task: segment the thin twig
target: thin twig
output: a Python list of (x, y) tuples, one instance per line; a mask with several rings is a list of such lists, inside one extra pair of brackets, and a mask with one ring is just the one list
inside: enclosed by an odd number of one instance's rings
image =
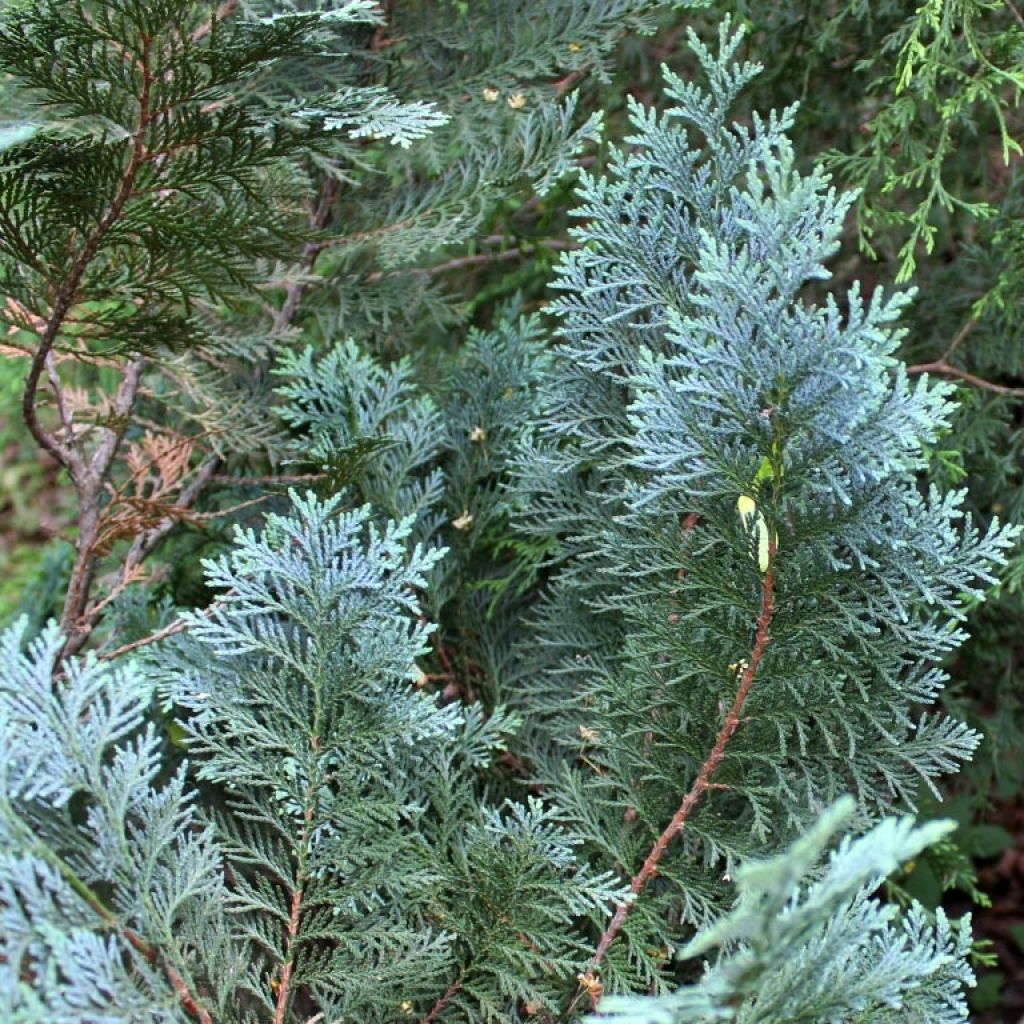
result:
[(1024, 29), (1024, 16), (1012, 1), (1013, 0), (1003, 0), (1004, 4), (1011, 12), (1014, 18), (1022, 29)]
[(191, 39), (193, 43), (198, 43), (211, 33), (215, 22), (219, 22), (224, 20), (231, 15), (238, 5), (239, 0), (224, 0), (213, 17), (198, 27), (192, 34)]
[[(98, 655), (99, 660), (110, 661), (149, 645), (186, 631), (188, 624), (184, 619), (177, 619), (166, 626), (146, 636), (122, 645), (114, 650)], [(234, 595), (234, 590), (228, 590), (213, 603), (195, 614), (207, 618), (214, 614), (220, 607), (219, 602), (228, 599)]]
[(303, 474), (235, 477), (227, 475), (216, 474), (211, 477), (211, 482), (240, 487), (249, 486), (270, 486), (300, 483), (314, 482), (325, 479), (329, 474), (323, 472)]
[(1001, 395), (1015, 397), (1024, 398), (1024, 388), (1005, 386), (987, 380), (958, 367), (948, 364), (943, 359), (932, 362), (913, 365), (907, 368), (907, 373), (913, 375), (928, 373), (957, 378), (977, 388)]
[(183, 619), (178, 619), (165, 627), (140, 639), (124, 644), (112, 651), (98, 655), (99, 660), (113, 660), (143, 647), (170, 637), (184, 631), (188, 625)]
[(683, 828), (693, 810), (705, 792), (718, 786), (712, 780), (723, 759), (728, 745), (739, 726), (744, 706), (753, 685), (757, 671), (770, 642), (770, 629), (774, 614), (774, 572), (775, 544), (770, 541), (768, 564), (763, 577), (761, 609), (757, 621), (755, 639), (749, 660), (745, 664), (734, 701), (717, 735), (711, 751), (699, 771), (696, 779), (667, 826), (652, 847), (640, 870), (630, 882), (631, 899), (620, 904), (601, 937), (586, 971), (580, 977), (580, 987), (570, 1007), (574, 1008), (584, 994), (590, 993), (594, 1008), (598, 1005), (601, 988), (596, 972), (649, 880), (656, 874), (658, 866), (671, 841)]
[[(297, 953), (305, 887), (308, 880), (306, 873), (308, 850), (317, 804), (317, 784), (314, 778), (310, 778), (305, 794), (305, 808), (301, 830), (296, 845), (297, 857), (289, 916), (286, 928), (284, 947), (284, 955), (275, 1005), (273, 1024), (285, 1024), (290, 1003), (294, 966)], [(315, 758), (320, 752), (319, 731), (320, 727), (319, 716), (315, 715), (310, 743)]]
[(53, 857), (52, 861), (62, 875), (80, 897), (99, 917), (107, 927), (120, 934), (131, 947), (143, 957), (151, 967), (162, 967), (184, 1010), (199, 1024), (213, 1024), (212, 1016), (190, 989), (181, 974), (157, 947), (123, 924), (118, 917), (81, 879), (69, 864), (59, 857)]
[(200, 466), (193, 479), (181, 492), (173, 507), (176, 513), (169, 514), (156, 526), (146, 531), (134, 540), (125, 564), (127, 568), (133, 568), (145, 560), (182, 517), (195, 501), (220, 465), (220, 457), (211, 455)]
[[(301, 279), (288, 284), (284, 302), (275, 315), (272, 330), (275, 335), (280, 333), (290, 324), (309, 285), (310, 281)], [(322, 229), (327, 223), (339, 190), (339, 182), (335, 177), (329, 177), (324, 181), (317, 206), (310, 214), (310, 227), (316, 230)], [(318, 256), (325, 246), (323, 240), (311, 241), (304, 246), (300, 263), (301, 270), (311, 272)]]
[(430, 1010), (421, 1020), (418, 1024), (432, 1024), (439, 1016), (457, 993), (461, 990), (465, 974), (465, 967), (460, 972), (458, 977), (453, 981), (446, 991), (437, 1001)]
[(978, 324), (978, 318), (972, 315), (962, 326), (945, 352), (940, 358), (939, 362), (947, 363), (950, 357), (965, 340)]
[(145, 363), (141, 357), (130, 360), (125, 368), (122, 379), (112, 403), (112, 426), (107, 428), (103, 438), (90, 460), (89, 470), (97, 482), (104, 480), (120, 445), (128, 419), (137, 399)]
[(907, 367), (907, 374), (914, 375), (928, 373), (957, 378), (978, 388), (1002, 395), (1017, 397), (1024, 397), (1024, 388), (1004, 386), (987, 380), (951, 364), (948, 360), (964, 342), (978, 324), (978, 318), (972, 315), (962, 326), (944, 353), (936, 360)]
[(580, 248), (578, 243), (554, 239), (541, 241), (525, 246), (511, 248), (492, 253), (485, 253), (456, 258), (428, 268), (424, 271), (432, 276), (467, 267), (534, 256), (539, 248), (554, 251), (568, 251)]
[[(571, 251), (579, 248), (578, 243), (555, 239), (548, 239), (522, 246), (510, 247), (503, 250), (460, 257), (428, 267), (386, 273), (381, 271), (376, 271), (370, 274), (364, 279), (366, 284), (375, 284), (387, 277), (396, 277), (406, 273), (415, 273), (431, 276), (435, 276), (456, 270), (495, 263), (528, 258), (536, 255), (538, 248), (553, 251)], [(483, 243), (492, 243), (493, 235), (483, 240)]]
[(85, 465), (76, 443), (75, 433), (72, 414), (66, 403), (63, 385), (57, 367), (52, 348), (47, 354), (45, 360), (45, 367), (50, 387), (53, 394), (60, 419), (65, 435), (64, 441), (68, 458), (68, 468), (73, 480), (84, 477)]
[(149, 65), (149, 54), (152, 41), (145, 35), (142, 41), (142, 85), (139, 98), (139, 122), (131, 138), (130, 156), (112, 201), (79, 251), (57, 290), (51, 310), (27, 376), (22, 396), (22, 412), (25, 422), (36, 441), (65, 467), (70, 469), (68, 456), (63, 446), (41, 425), (36, 412), (36, 398), (41, 377), (49, 355), (68, 314), (77, 301), (78, 288), (88, 268), (99, 251), (108, 233), (120, 218), (133, 192), (137, 175), (146, 161), (146, 136), (151, 122), (150, 95), (153, 80)]

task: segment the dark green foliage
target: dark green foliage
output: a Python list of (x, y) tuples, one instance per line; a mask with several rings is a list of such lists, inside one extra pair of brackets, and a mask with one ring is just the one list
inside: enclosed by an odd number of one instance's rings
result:
[(86, 294), (90, 303), (67, 329), (94, 351), (135, 351), (159, 345), (197, 345), (203, 336), (201, 324), (188, 314), (195, 300), (257, 281), (262, 259), (289, 253), (298, 227), (294, 209), (281, 201), (304, 187), (294, 171), (295, 158), (313, 142), (312, 132), (271, 112), (234, 102), (240, 84), (270, 64), (309, 45), (309, 19), (287, 19), (260, 27), (213, 25), (197, 42), (192, 40), (215, 7), (164, 0), (157, 3), (104, 3), (87, 7), (47, 2), (15, 7), (0, 24), (0, 61), (30, 95), (58, 116), (29, 140), (5, 150), (0, 177), (0, 214), (5, 290), (24, 307), (13, 322), (23, 326), (26, 313), (46, 318), (53, 293), (69, 284), (73, 303)]

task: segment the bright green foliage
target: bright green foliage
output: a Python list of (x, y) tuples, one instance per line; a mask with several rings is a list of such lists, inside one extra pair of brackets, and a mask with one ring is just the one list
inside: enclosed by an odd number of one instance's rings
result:
[(1021, 51), (1024, 23), (1015, 3), (980, 0), (932, 0), (910, 5), (893, 0), (869, 3), (846, 0), (836, 5), (722, 5), (721, 12), (742, 18), (768, 71), (758, 90), (761, 102), (783, 102), (799, 98), (804, 108), (800, 128), (831, 148), (825, 161), (845, 185), (862, 189), (855, 206), (859, 242), (868, 252), (895, 260), (899, 281), (909, 280), (920, 260), (950, 244), (950, 230), (993, 217), (1009, 227), (993, 198), (993, 186), (1020, 154), (1014, 115), (1024, 80)]
[[(910, 279), (919, 252), (932, 253), (938, 232), (936, 217), (956, 213), (983, 220), (996, 214), (994, 206), (955, 187), (951, 167), (978, 145), (977, 120), (990, 121), (998, 131), (997, 153), (1005, 165), (1022, 150), (1006, 123), (1024, 88), (1024, 69), (1020, 61), (1020, 24), (1015, 25), (1009, 6), (971, 0), (931, 0), (918, 6), (911, 17), (894, 25), (876, 54), (862, 63), (877, 75), (869, 91), (890, 96), (860, 128), (865, 141), (850, 154), (831, 153), (831, 162), (839, 174), (873, 198), (862, 201), (860, 227), (862, 243), (868, 244), (877, 231), (898, 228), (907, 237), (901, 248), (898, 281)], [(917, 204), (906, 207), (907, 195)]]

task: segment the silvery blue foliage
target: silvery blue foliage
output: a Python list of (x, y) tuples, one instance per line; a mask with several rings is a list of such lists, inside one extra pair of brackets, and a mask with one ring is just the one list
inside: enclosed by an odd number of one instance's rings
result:
[[(922, 490), (918, 480), (949, 424), (951, 387), (925, 377), (912, 382), (894, 355), (907, 294), (828, 294), (822, 289), (851, 197), (834, 192), (820, 168), (799, 172), (786, 133), (793, 111), (731, 121), (737, 98), (759, 67), (735, 61), (742, 35), (724, 26), (716, 56), (691, 35), (707, 87), (665, 73), (669, 105), (661, 113), (630, 103), (631, 133), (603, 176), (581, 177), (577, 250), (564, 256), (554, 305), (562, 341), (546, 384), (546, 407), (520, 460), (519, 485), (528, 536), (547, 549), (554, 580), (537, 620), (519, 705), (529, 724), (529, 748), (538, 775), (602, 862), (633, 875), (701, 773), (753, 658), (754, 678), (712, 779), (634, 910), (602, 968), (607, 988), (657, 984), (666, 963), (662, 944), (715, 921), (730, 898), (729, 875), (739, 863), (787, 841), (841, 794), (853, 791), (862, 825), (897, 801), (913, 804), (917, 791), (970, 756), (978, 737), (964, 725), (930, 711), (946, 679), (937, 662), (962, 642), (965, 609), (992, 579), (1015, 532), (995, 524), (983, 534), (960, 510), (963, 494)], [(755, 657), (759, 622), (767, 641)]]
[(737, 870), (738, 900), (729, 914), (678, 952), (681, 959), (710, 956), (701, 979), (661, 998), (611, 997), (602, 1002), (600, 1020), (621, 1024), (703, 1024), (714, 1021), (754, 1024), (806, 1021), (834, 1024), (862, 1021), (874, 1024), (957, 1024), (968, 1019), (963, 987), (975, 983), (967, 961), (970, 944), (969, 918), (952, 927), (939, 909), (933, 922), (918, 904), (904, 915), (871, 895), (883, 879), (953, 827), (942, 821), (915, 828), (911, 819), (886, 818), (859, 839), (844, 838), (821, 868), (818, 863), (833, 837), (853, 813), (853, 800), (837, 801), (793, 846), (774, 858), (749, 862)]
[(442, 476), (436, 462), (445, 437), (445, 425), (435, 402), (418, 387), (410, 359), (403, 359), (388, 367), (377, 363), (350, 340), (338, 344), (317, 360), (310, 349), (284, 355), (274, 373), (283, 380), (276, 392), (287, 401), (277, 412), (296, 436), (292, 446), (297, 460), (315, 465), (326, 472), (328, 489), (333, 492), (349, 485), (380, 514), (396, 518), (413, 515), (420, 519), (418, 537), (431, 536), (443, 520), (437, 509), (442, 494)]
[[(623, 895), (611, 874), (592, 871), (578, 858), (578, 841), (540, 801), (491, 800), (478, 780), (518, 723), (506, 710), (440, 703), (424, 689), (419, 664), (432, 629), (422, 618), (418, 593), (442, 552), (409, 544), (414, 519), (378, 522), (368, 507), (294, 495), (290, 513), (269, 515), (261, 534), (239, 531), (232, 552), (207, 564), (209, 583), (224, 592), (207, 612), (190, 616), (188, 633), (138, 663), (114, 670), (92, 659), (67, 663), (56, 681), (52, 673), (61, 638), (51, 628), (25, 652), (22, 628), (3, 633), (0, 649), (0, 733), (6, 754), (0, 767), (0, 997), (4, 1021), (85, 1023), (123, 1021), (230, 1024), (304, 1021), (320, 1012), (327, 1020), (394, 1021), (425, 1015), (446, 990), (451, 1012), (476, 1021), (505, 1021), (522, 1001), (552, 1010), (589, 949), (577, 922)], [(161, 717), (153, 699), (158, 691), (174, 718)]]
[[(67, 663), (63, 680), (55, 688), (51, 672), (62, 641), (53, 626), (28, 645), (20, 624), (0, 636), (0, 871), (0, 1017), (21, 1024), (42, 1021), (188, 1021), (172, 978), (196, 992), (215, 976), (227, 995), (245, 966), (246, 946), (231, 936), (223, 913), (228, 894), (223, 881), (221, 854), (209, 829), (199, 824), (183, 770), (166, 775), (160, 733), (149, 718), (155, 683), (135, 666), (116, 670), (90, 659)], [(223, 1000), (210, 999), (210, 1009), (223, 1009)]]
[(621, 889), (609, 875), (592, 872), (575, 857), (574, 842), (542, 805), (490, 804), (474, 779), (503, 748), (517, 721), (500, 707), (487, 716), (479, 706), (441, 705), (424, 688), (419, 666), (433, 628), (422, 619), (419, 594), (442, 552), (410, 544), (415, 517), (380, 523), (368, 506), (346, 507), (340, 495), (328, 500), (294, 495), (290, 513), (269, 515), (261, 534), (239, 531), (231, 554), (207, 563), (208, 581), (223, 594), (206, 614), (191, 615), (189, 637), (154, 665), (168, 699), (183, 711), (197, 779), (217, 795), (212, 821), (233, 873), (229, 905), (255, 952), (243, 988), (263, 1019), (271, 1019), (284, 987), (301, 1006), (311, 1002), (332, 1020), (389, 1021), (427, 1010), (456, 981), (451, 1003), (478, 1020), (499, 1020), (519, 998), (550, 1007), (586, 953), (573, 919), (600, 911)]
[[(297, 496), (205, 567), (217, 600), (178, 638), (121, 669), (86, 660), (52, 668), (61, 640), (50, 630), (28, 648), (16, 629), (0, 646), (0, 930), (0, 1009), (12, 1020), (233, 1023), (557, 1020), (614, 906), (696, 779), (705, 786), (598, 971), (607, 992), (655, 990), (655, 1000), (606, 1000), (601, 1008), (627, 1022), (962, 1021), (968, 930), (914, 908), (902, 918), (870, 896), (880, 879), (944, 831), (882, 816), (970, 756), (977, 736), (932, 710), (945, 680), (938, 662), (961, 642), (964, 610), (990, 580), (1013, 533), (997, 525), (983, 533), (959, 513), (961, 497), (920, 486), (951, 415), (947, 385), (909, 377), (894, 356), (904, 295), (823, 292), (850, 197), (834, 193), (821, 171), (798, 172), (786, 134), (793, 112), (730, 122), (733, 105), (758, 68), (734, 60), (741, 39), (724, 28), (717, 57), (694, 40), (708, 88), (666, 75), (671, 106), (660, 114), (632, 104), (633, 133), (604, 176), (582, 178), (579, 242), (559, 271), (560, 348), (547, 351), (538, 321), (509, 319), (469, 340), (435, 398), (426, 397), (408, 361), (385, 368), (351, 343), (285, 358), (279, 367), (292, 453), (323, 470), (333, 497)], [(459, 165), (389, 214), (414, 226), (379, 257), (386, 268), (437, 245), (439, 225), (474, 223), (473, 208), (435, 211), (438, 195), (457, 205), (474, 189)], [(516, 20), (523, 33), (580, 30), (580, 62), (601, 56), (615, 20), (653, 5), (630, 0), (584, 5), (558, 0), (543, 18)], [(570, 122), (548, 113), (524, 124), (520, 155), (546, 179), (576, 150)], [(817, 866), (830, 837), (845, 822), (866, 833)], [(432, 617), (461, 642), (461, 663), (448, 667)], [(423, 668), (435, 647), (445, 684), (439, 701)], [(524, 801), (519, 778), (492, 767), (504, 755), (533, 788)], [(417, 129), (387, 108), (397, 142)], [(511, 67), (486, 69), (506, 91), (515, 82)], [(336, 9), (360, 17), (372, 8), (358, 0)], [(684, 962), (719, 949), (703, 972)], [(733, 730), (710, 763), (733, 707)], [(495, 124), (521, 108), (494, 106)], [(449, 569), (435, 537), (454, 548)], [(506, 540), (513, 517), (525, 532)]]

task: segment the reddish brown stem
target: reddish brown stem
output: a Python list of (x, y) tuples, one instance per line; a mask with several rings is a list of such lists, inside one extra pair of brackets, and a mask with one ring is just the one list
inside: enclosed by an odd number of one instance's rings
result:
[(719, 786), (712, 780), (722, 761), (729, 743), (739, 726), (744, 706), (752, 688), (758, 668), (770, 642), (770, 628), (774, 613), (774, 570), (775, 544), (770, 544), (768, 566), (763, 577), (761, 609), (757, 620), (755, 640), (750, 656), (743, 670), (734, 700), (717, 735), (711, 751), (699, 771), (696, 779), (669, 823), (654, 844), (640, 870), (631, 881), (630, 889), (633, 899), (620, 904), (601, 937), (587, 970), (581, 977), (581, 988), (573, 1002), (574, 1006), (584, 992), (590, 992), (596, 1010), (601, 986), (595, 974), (609, 948), (620, 932), (638, 898), (648, 882), (657, 872), (658, 866), (672, 839), (682, 830), (690, 815), (705, 792)]
[(1009, 9), (1018, 25), (1022, 29), (1024, 29), (1024, 16), (1012, 1), (1013, 0), (1004, 0), (1004, 4)]
[(138, 952), (153, 966), (157, 966), (162, 959), (164, 971), (182, 1006), (188, 1014), (200, 1024), (213, 1024), (213, 1018), (209, 1011), (196, 1000), (184, 979), (174, 966), (161, 957), (155, 948), (129, 929), (123, 929), (122, 934), (132, 947)]
[[(88, 268), (98, 253), (107, 235), (121, 217), (132, 195), (138, 174), (148, 158), (146, 140), (152, 118), (150, 99), (153, 77), (150, 65), (151, 38), (143, 37), (139, 64), (141, 72), (138, 125), (132, 136), (130, 156), (112, 201), (74, 259), (67, 275), (57, 292), (51, 312), (28, 374), (22, 398), (22, 411), (26, 423), (37, 442), (70, 471), (79, 498), (80, 514), (76, 554), (61, 618), (61, 629), (66, 638), (60, 659), (75, 653), (85, 644), (90, 628), (83, 618), (88, 602), (97, 560), (95, 545), (100, 519), (100, 495), (123, 432), (123, 427), (111, 427), (91, 457), (87, 459), (71, 434), (63, 445), (39, 423), (35, 406), (40, 378), (68, 314), (78, 299), (78, 289)], [(143, 367), (142, 360), (133, 359), (126, 368), (114, 404), (115, 413), (123, 420), (134, 406)]]
[[(284, 1024), (291, 993), (291, 983), (294, 965), (293, 950), (298, 934), (302, 908), (303, 890), (300, 886), (293, 892), (286, 939), (285, 960), (282, 967), (275, 1008), (274, 1024)], [(306, 825), (308, 827), (312, 809), (311, 805), (307, 810)]]
[(162, 967), (183, 1008), (199, 1024), (214, 1024), (212, 1015), (197, 999), (178, 970), (160, 953), (159, 949), (144, 939), (131, 929), (123, 926), (114, 913), (65, 865), (60, 864), (59, 868), (75, 890), (104, 922), (109, 927), (120, 934), (131, 947), (144, 958), (151, 967)]
[[(274, 1024), (285, 1024), (286, 1016), (291, 997), (293, 977), (303, 905), (304, 889), (306, 882), (306, 858), (316, 805), (316, 784), (311, 780), (306, 791), (303, 824), (297, 845), (298, 855), (288, 923), (285, 939), (284, 954), (276, 996)], [(319, 732), (318, 715), (310, 743), (315, 754), (320, 751)]]
[(942, 376), (954, 377), (980, 389), (1005, 396), (1024, 397), (1024, 388), (1001, 385), (987, 380), (942, 360), (913, 365), (907, 368), (908, 374), (915, 375), (925, 373), (932, 373)]
[(465, 973), (464, 969), (442, 996), (437, 1001), (428, 1013), (421, 1020), (418, 1024), (432, 1024), (439, 1016), (457, 993), (461, 990)]
[[(288, 285), (284, 301), (280, 309), (275, 313), (272, 329), (274, 334), (279, 334), (290, 324), (298, 309), (309, 281), (299, 280)], [(327, 223), (339, 191), (339, 184), (337, 178), (329, 177), (324, 182), (316, 208), (310, 212), (310, 227), (317, 230), (323, 229)], [(324, 241), (311, 241), (304, 246), (300, 264), (304, 271), (311, 272), (316, 262), (317, 256), (325, 246)]]
[(140, 639), (125, 644), (108, 653), (99, 655), (99, 660), (113, 660), (142, 647), (182, 632), (187, 628), (187, 624), (184, 620), (178, 619), (161, 629)]
[(146, 159), (145, 141), (150, 122), (150, 95), (152, 76), (149, 67), (149, 49), (152, 41), (144, 37), (141, 59), (142, 80), (139, 98), (139, 123), (132, 137), (130, 156), (113, 199), (76, 256), (55, 295), (52, 307), (27, 376), (22, 398), (22, 411), (25, 422), (37, 443), (71, 471), (73, 458), (69, 455), (70, 448), (58, 442), (39, 422), (35, 406), (38, 387), (50, 353), (69, 312), (76, 302), (79, 285), (110, 230), (120, 218), (132, 194), (137, 176)]
[(222, 21), (229, 17), (238, 6), (239, 0), (225, 0), (220, 5), (216, 12), (214, 17), (200, 25), (192, 34), (191, 39), (193, 43), (198, 43), (211, 33), (216, 22)]

